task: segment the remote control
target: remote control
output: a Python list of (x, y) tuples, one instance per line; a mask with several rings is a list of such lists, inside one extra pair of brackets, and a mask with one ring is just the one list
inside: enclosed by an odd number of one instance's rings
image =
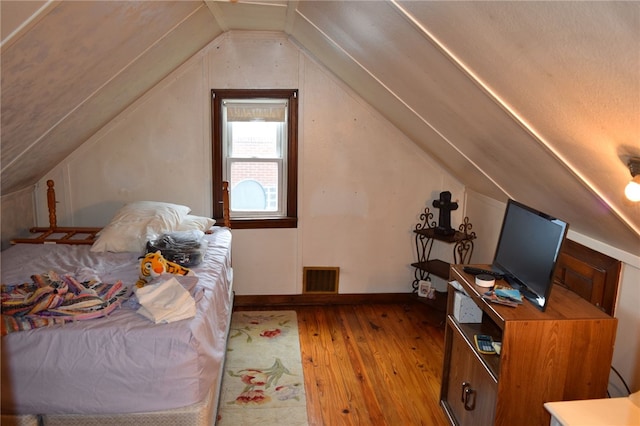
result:
[(490, 270), (489, 270), (478, 268), (468, 266), (464, 266), (466, 267), (463, 267), (464, 272), (474, 275), (485, 274), (493, 276), (494, 278), (499, 280), (503, 278), (503, 274)]

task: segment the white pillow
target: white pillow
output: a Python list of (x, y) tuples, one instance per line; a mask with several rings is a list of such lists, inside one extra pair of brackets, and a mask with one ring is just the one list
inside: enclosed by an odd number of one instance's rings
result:
[(168, 203), (151, 201), (140, 201), (128, 204), (118, 210), (108, 225), (99, 232), (98, 238), (91, 247), (91, 252), (143, 252), (147, 241), (163, 233), (175, 231), (178, 226), (190, 212), (190, 208), (186, 206)]
[(216, 222), (215, 219), (204, 217), (192, 215), (187, 215), (183, 220), (177, 227), (176, 231), (188, 231), (197, 230), (205, 232), (209, 230)]

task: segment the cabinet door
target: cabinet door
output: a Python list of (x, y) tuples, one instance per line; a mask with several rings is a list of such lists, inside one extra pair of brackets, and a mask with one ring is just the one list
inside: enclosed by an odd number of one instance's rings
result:
[(452, 342), (447, 393), (447, 403), (459, 426), (471, 425), (475, 426), (492, 425), (494, 417), (497, 388), (497, 384), (486, 370), (472, 348), (457, 330), (453, 327), (452, 334)]

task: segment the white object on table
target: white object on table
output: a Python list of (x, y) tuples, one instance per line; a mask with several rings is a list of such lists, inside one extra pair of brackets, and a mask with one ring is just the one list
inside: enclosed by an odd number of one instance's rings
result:
[(627, 397), (569, 401), (548, 402), (543, 405), (552, 416), (550, 426), (587, 426), (591, 425), (622, 426), (636, 426), (640, 425), (640, 391), (632, 394)]

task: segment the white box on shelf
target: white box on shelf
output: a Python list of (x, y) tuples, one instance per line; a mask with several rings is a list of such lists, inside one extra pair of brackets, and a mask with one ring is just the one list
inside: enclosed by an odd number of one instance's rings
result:
[(459, 323), (478, 323), (482, 322), (482, 311), (467, 294), (457, 290), (454, 293), (454, 297), (453, 312), (454, 316)]

